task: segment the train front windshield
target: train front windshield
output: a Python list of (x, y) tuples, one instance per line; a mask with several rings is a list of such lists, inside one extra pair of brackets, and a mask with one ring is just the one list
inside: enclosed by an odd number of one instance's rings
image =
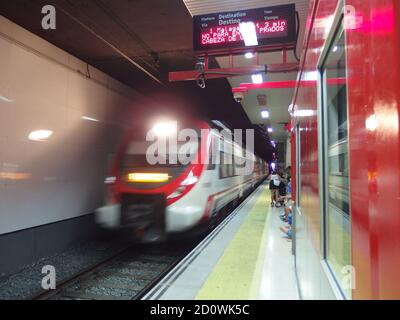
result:
[(166, 184), (179, 177), (189, 165), (196, 161), (199, 151), (199, 147), (200, 141), (196, 141), (181, 143), (170, 146), (158, 148), (153, 142), (133, 141), (127, 146), (122, 159), (120, 170), (124, 180), (133, 186), (140, 188), (149, 188), (158, 187)]
[(140, 167), (173, 167), (177, 166), (182, 167), (186, 167), (196, 159), (199, 149), (199, 145), (200, 141), (187, 142), (183, 143), (181, 142), (172, 146), (158, 148), (154, 143), (146, 142), (132, 141), (128, 146), (124, 154), (122, 166), (125, 167), (135, 168)]

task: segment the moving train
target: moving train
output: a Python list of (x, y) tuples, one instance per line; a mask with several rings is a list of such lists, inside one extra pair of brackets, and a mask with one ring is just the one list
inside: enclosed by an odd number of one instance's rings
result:
[(246, 196), (268, 176), (268, 165), (261, 159), (244, 148), (241, 141), (234, 141), (231, 131), (219, 121), (208, 122), (200, 120), (186, 120), (181, 123), (168, 121), (161, 122), (132, 131), (125, 138), (113, 160), (110, 177), (105, 180), (108, 185), (108, 193), (105, 206), (96, 211), (96, 221), (103, 228), (129, 231), (132, 237), (144, 241), (155, 241), (163, 239), (171, 235), (188, 233), (213, 227), (224, 217), (228, 210)]

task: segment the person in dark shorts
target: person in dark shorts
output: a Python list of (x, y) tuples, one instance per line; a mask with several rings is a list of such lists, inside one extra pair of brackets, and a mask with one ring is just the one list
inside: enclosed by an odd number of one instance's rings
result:
[(279, 194), (279, 189), (281, 182), (281, 177), (274, 170), (270, 176), (270, 182), (269, 186), (271, 193), (271, 205), (273, 208), (278, 200)]
[(280, 207), (284, 205), (284, 198), (287, 194), (286, 189), (287, 187), (285, 182), (284, 179), (281, 179), (281, 182), (278, 188), (278, 197), (277, 201), (275, 205), (276, 207)]

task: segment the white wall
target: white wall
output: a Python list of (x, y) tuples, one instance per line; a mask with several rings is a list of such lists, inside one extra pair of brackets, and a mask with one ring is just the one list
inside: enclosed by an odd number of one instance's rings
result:
[[(133, 101), (138, 101), (139, 97), (135, 92), (103, 73), (91, 67), (91, 80), (85, 76), (87, 68), (86, 64), (38, 37), (0, 16), (0, 234), (6, 233), (71, 218), (91, 213), (102, 204), (103, 183), (107, 165), (107, 155), (113, 152), (122, 131), (121, 124), (134, 120), (132, 113), (134, 109)], [(29, 132), (45, 129), (55, 132), (48, 142), (33, 142), (28, 140)], [(99, 120), (99, 122), (82, 121), (82, 116), (88, 116)], [(3, 97), (13, 101), (8, 103)]]

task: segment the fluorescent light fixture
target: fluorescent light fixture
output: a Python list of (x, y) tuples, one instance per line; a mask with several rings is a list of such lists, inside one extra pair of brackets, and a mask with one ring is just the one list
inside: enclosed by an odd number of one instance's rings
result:
[(240, 23), (240, 33), (242, 34), (245, 44), (245, 46), (254, 46), (258, 45), (258, 41), (256, 32), (256, 28), (254, 22), (242, 22), (244, 23)]
[(83, 120), (95, 122), (99, 122), (100, 121), (96, 119), (91, 117), (83, 116), (80, 118)]
[(47, 130), (38, 130), (30, 133), (28, 137), (29, 140), (37, 142), (42, 142), (46, 141), (53, 135), (53, 131)]
[(266, 130), (270, 133), (273, 133), (274, 129), (273, 131), (273, 128), (269, 127), (271, 128), (269, 128)]
[(255, 55), (251, 52), (249, 52), (245, 54), (245, 58), (250, 59), (254, 58)]
[(261, 110), (261, 115), (263, 119), (267, 119), (271, 116), (270, 115), (269, 111), (265, 110), (263, 110), (262, 112)]
[(14, 102), (15, 101), (4, 96), (0, 95), (0, 100), (5, 102), (10, 103)]
[(177, 133), (177, 122), (172, 121), (170, 122), (164, 122), (156, 123), (153, 127), (153, 132), (158, 136), (169, 136)]
[(252, 75), (252, 78), (253, 84), (259, 84), (263, 83), (263, 78), (262, 74), (256, 74)]
[(313, 110), (307, 109), (303, 109), (305, 110), (298, 110), (294, 111), (293, 116), (296, 117), (310, 117), (316, 115), (316, 112)]

